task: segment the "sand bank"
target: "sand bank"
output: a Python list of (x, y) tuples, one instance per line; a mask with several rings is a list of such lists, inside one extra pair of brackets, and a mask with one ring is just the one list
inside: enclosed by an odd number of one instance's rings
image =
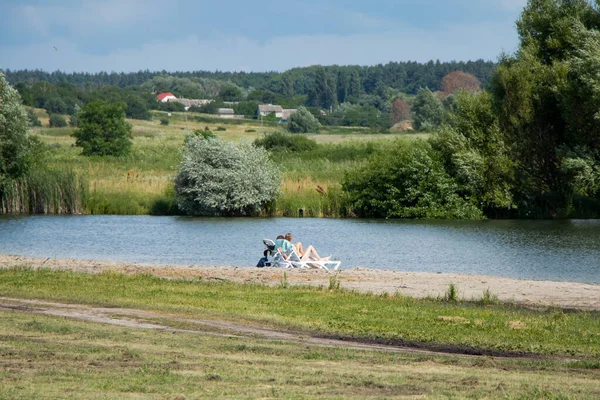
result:
[(7, 268), (17, 266), (40, 267), (81, 272), (94, 273), (110, 270), (115, 270), (125, 273), (145, 273), (168, 278), (195, 278), (227, 280), (242, 283), (254, 282), (270, 285), (279, 285), (283, 281), (285, 272), (287, 283), (293, 285), (329, 286), (331, 277), (337, 275), (341, 288), (364, 292), (398, 294), (419, 298), (444, 296), (451, 282), (457, 287), (459, 297), (469, 300), (481, 298), (484, 291), (488, 290), (501, 301), (534, 306), (552, 306), (593, 310), (600, 310), (600, 285), (566, 282), (524, 280), (478, 275), (391, 271), (361, 268), (343, 269), (339, 273), (316, 270), (286, 270), (274, 268), (196, 266), (181, 266), (88, 260), (31, 258), (4, 254), (0, 254), (0, 268)]

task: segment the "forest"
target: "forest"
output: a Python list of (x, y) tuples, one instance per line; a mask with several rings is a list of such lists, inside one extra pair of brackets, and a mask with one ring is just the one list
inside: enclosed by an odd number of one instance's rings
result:
[(488, 85), (496, 63), (479, 60), (472, 62), (430, 62), (423, 64), (412, 62), (399, 62), (369, 67), (349, 66), (316, 66), (292, 69), (282, 73), (272, 72), (260, 73), (228, 72), (159, 72), (141, 71), (134, 73), (73, 73), (34, 71), (5, 71), (6, 79), (20, 92), (24, 105), (45, 109), (50, 113), (73, 115), (82, 106), (93, 100), (122, 101), (127, 104), (126, 113), (129, 118), (150, 119), (148, 110), (183, 111), (183, 105), (176, 103), (158, 103), (153, 93), (170, 92), (178, 97), (193, 99), (212, 99), (216, 101), (202, 107), (192, 107), (189, 111), (215, 114), (219, 108), (227, 107), (222, 101), (236, 102), (235, 112), (250, 118), (255, 118), (258, 104), (278, 104), (290, 110), (305, 105), (324, 125), (367, 126), (386, 130), (396, 122), (390, 115), (393, 101), (399, 98), (410, 102), (420, 89), (427, 88), (433, 92), (442, 90), (443, 78), (452, 72), (463, 71), (484, 87)]

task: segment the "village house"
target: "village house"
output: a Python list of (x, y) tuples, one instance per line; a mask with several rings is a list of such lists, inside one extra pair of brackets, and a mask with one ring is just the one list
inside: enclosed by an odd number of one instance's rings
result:
[(171, 92), (165, 92), (157, 95), (157, 98), (160, 102), (165, 103), (173, 99), (177, 99), (176, 98)]
[(283, 109), (282, 107), (278, 105), (266, 104), (262, 104), (258, 106), (258, 117), (264, 117), (269, 115), (274, 112), (276, 117), (281, 119), (283, 116)]
[(161, 93), (157, 95), (157, 99), (163, 103), (169, 102), (180, 103), (184, 105), (186, 111), (191, 107), (195, 106), (196, 107), (200, 107), (210, 103), (214, 101), (209, 99), (194, 99), (178, 98), (169, 92), (164, 92), (166, 93)]
[(177, 99), (172, 99), (168, 101), (170, 102), (174, 102), (184, 104), (186, 112), (190, 107), (201, 107), (210, 103), (214, 101), (215, 100), (203, 99), (193, 99), (179, 98), (175, 98)]
[(234, 118), (236, 117), (233, 109), (229, 108), (219, 108), (217, 111), (217, 116), (221, 117), (222, 118)]
[(283, 109), (282, 114), (281, 120), (285, 122), (289, 121), (290, 116), (296, 112), (298, 110), (296, 109)]

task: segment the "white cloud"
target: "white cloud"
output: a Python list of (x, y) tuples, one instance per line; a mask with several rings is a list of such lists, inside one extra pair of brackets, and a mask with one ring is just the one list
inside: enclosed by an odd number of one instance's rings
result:
[[(442, 61), (478, 59), (495, 60), (502, 50), (510, 52), (517, 46), (517, 36), (513, 29), (503, 25), (482, 24), (466, 26), (456, 25), (436, 33), (425, 30), (406, 28), (393, 32), (356, 34), (351, 36), (333, 35), (304, 35), (276, 37), (262, 43), (242, 36), (222, 36), (208, 39), (191, 36), (184, 40), (174, 41), (158, 41), (145, 44), (136, 49), (126, 49), (116, 50), (105, 56), (86, 54), (77, 49), (76, 44), (63, 39), (24, 47), (0, 47), (1, 62), (0, 68), (23, 69), (41, 68), (48, 71), (59, 69), (65, 71), (135, 71), (143, 69), (156, 70), (236, 70), (257, 71), (284, 70), (295, 67), (318, 64), (329, 65), (334, 64), (345, 65), (349, 64), (370, 65), (392, 61), (405, 61), (410, 60), (424, 62), (437, 59)], [(60, 50), (54, 51), (54, 44)]]
[(38, 10), (38, 9), (32, 6), (25, 6), (20, 9), (18, 13), (23, 21), (27, 21), (27, 25), (38, 33), (42, 35), (48, 35), (48, 27), (46, 23), (43, 18), (42, 19)]
[(17, 11), (24, 26), (32, 26), (44, 35), (48, 34), (50, 26), (56, 27), (65, 30), (75, 37), (96, 32), (100, 30), (105, 30), (128, 26), (133, 27), (149, 19), (159, 18), (161, 7), (159, 0), (85, 0), (78, 4), (50, 5), (37, 6), (23, 5)]

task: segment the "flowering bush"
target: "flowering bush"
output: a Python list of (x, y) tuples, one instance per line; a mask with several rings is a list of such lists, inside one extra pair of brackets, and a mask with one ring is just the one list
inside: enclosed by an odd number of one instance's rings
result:
[(276, 198), (280, 185), (280, 171), (270, 159), (267, 150), (248, 144), (238, 144), (227, 142), (215, 137), (204, 138), (203, 136), (189, 135), (185, 143), (179, 172), (175, 180), (175, 185), (177, 204), (180, 210), (189, 215), (202, 216), (243, 216), (256, 215)]

